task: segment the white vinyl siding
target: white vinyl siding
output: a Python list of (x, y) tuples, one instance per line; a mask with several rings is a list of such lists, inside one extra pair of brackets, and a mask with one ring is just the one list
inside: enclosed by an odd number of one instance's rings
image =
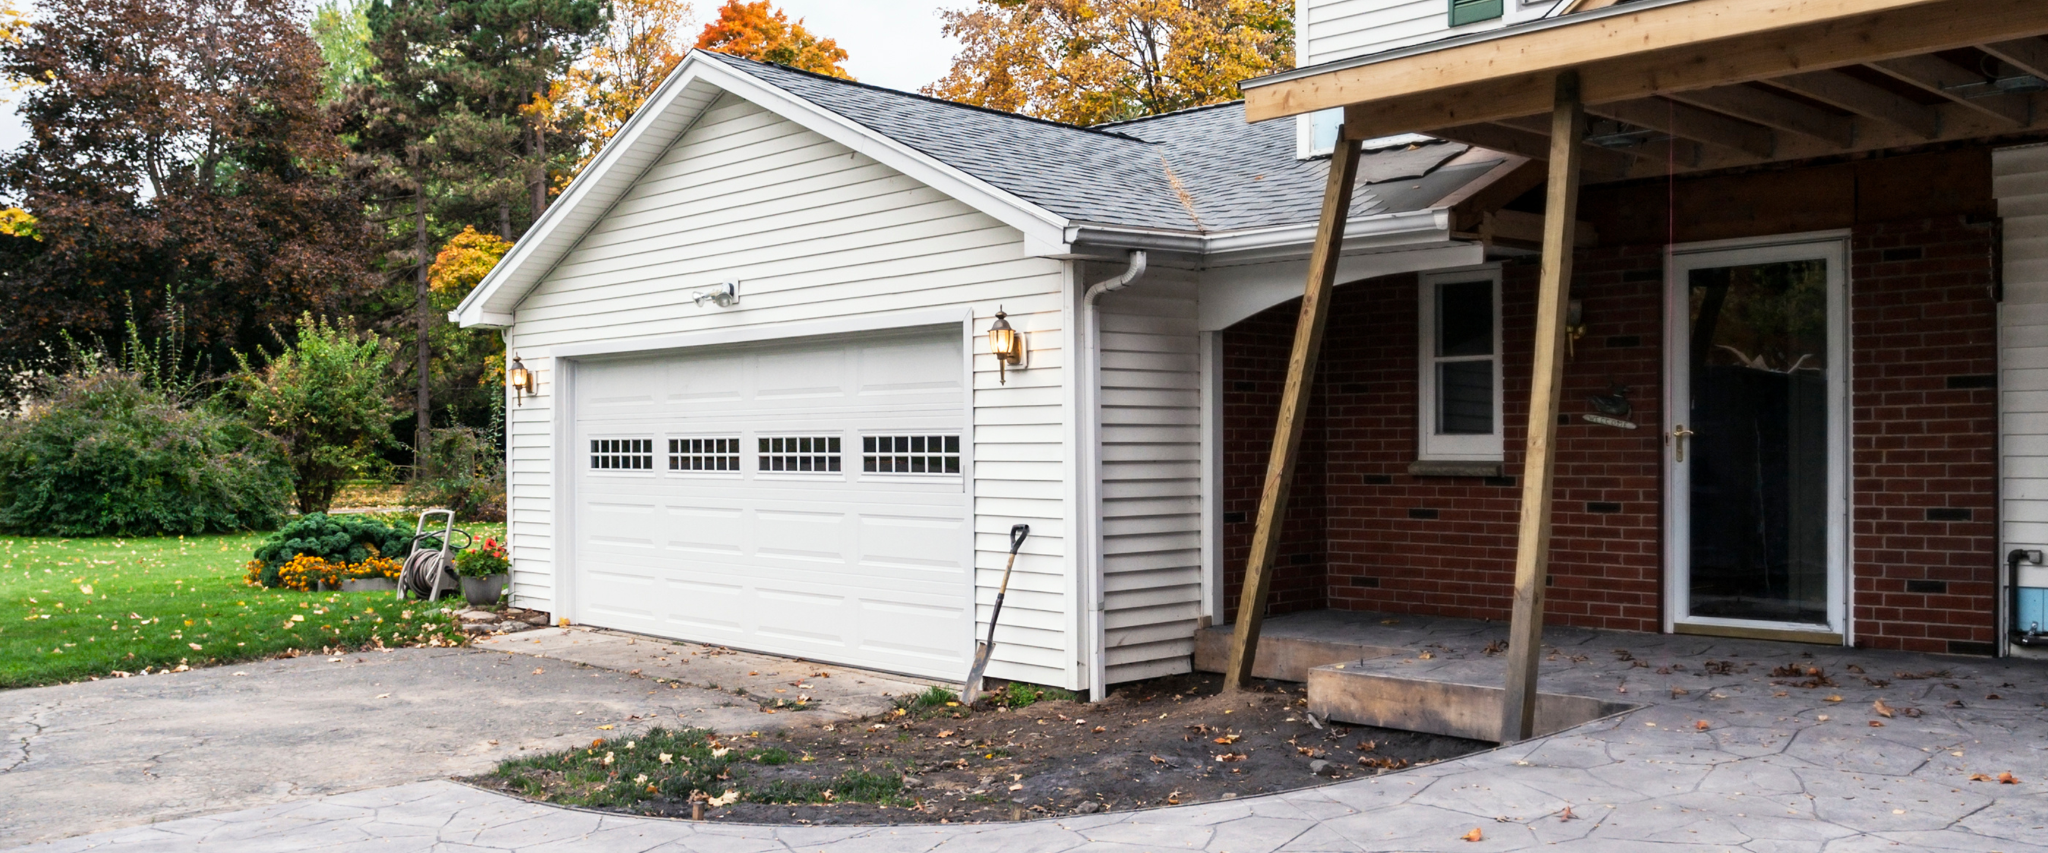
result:
[[(887, 166), (743, 99), (726, 95), (704, 111), (518, 307), (509, 344), (540, 377), (540, 394), (512, 411), (508, 450), (515, 604), (573, 616), (579, 605), (572, 589), (557, 603), (555, 513), (568, 505), (570, 485), (553, 471), (560, 391), (553, 348), (687, 334), (957, 307), (984, 331), (1000, 304), (1029, 339), (1030, 365), (999, 385), (993, 356), (974, 346), (971, 430), (979, 618), (986, 620), (1007, 555), (1009, 525), (1032, 525), (1005, 604), (991, 676), (1079, 688), (1062, 530), (1064, 427), (1062, 333), (1065, 262), (1024, 256), (1022, 233)], [(726, 281), (741, 282), (741, 301), (730, 309), (693, 303), (690, 292)]]
[[(1201, 373), (1195, 274), (1156, 265), (1127, 289), (1101, 296), (1098, 305), (1101, 354), (1100, 406), (1102, 534), (1106, 682), (1110, 684), (1190, 671), (1193, 638), (1202, 605), (1201, 427)], [(1091, 282), (1119, 270), (1098, 264)]]
[(1449, 0), (1297, 0), (1297, 66), (1307, 66), (1374, 53), (1463, 33), (1483, 31), (1543, 16), (1554, 4), (1548, 0), (1532, 3), (1521, 0), (1503, 0), (1504, 16), (1451, 28)]
[(2048, 145), (1998, 151), (1994, 158), (1994, 185), (2003, 221), (2003, 300), (1999, 308), (1999, 397), (2002, 542), (1997, 549), (2001, 554), (2010, 549), (2048, 549)]

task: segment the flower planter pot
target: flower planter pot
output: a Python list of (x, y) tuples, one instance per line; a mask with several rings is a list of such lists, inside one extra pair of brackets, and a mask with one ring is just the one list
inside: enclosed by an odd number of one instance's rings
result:
[(384, 578), (359, 578), (355, 579), (347, 579), (342, 582), (342, 592), (377, 592), (388, 593), (396, 591), (397, 583), (394, 579)]
[(508, 578), (507, 574), (502, 573), (481, 577), (461, 577), (461, 582), (464, 598), (472, 607), (485, 607), (494, 606), (503, 594)]

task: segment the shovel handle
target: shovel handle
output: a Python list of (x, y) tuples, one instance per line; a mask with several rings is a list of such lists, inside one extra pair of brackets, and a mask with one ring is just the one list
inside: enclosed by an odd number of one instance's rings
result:
[(1018, 553), (1030, 530), (1029, 524), (1014, 524), (1010, 532), (1011, 544), (1010, 553), (1013, 557)]

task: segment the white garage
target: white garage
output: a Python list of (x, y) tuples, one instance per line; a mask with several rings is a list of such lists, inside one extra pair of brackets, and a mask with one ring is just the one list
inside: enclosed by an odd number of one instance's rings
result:
[(966, 379), (961, 326), (694, 349), (580, 363), (574, 388), (572, 585), (582, 620), (596, 625), (902, 673), (958, 679), (968, 666), (973, 626)]

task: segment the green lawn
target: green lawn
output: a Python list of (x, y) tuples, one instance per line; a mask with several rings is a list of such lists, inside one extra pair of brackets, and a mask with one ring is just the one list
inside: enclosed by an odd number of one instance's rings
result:
[[(244, 584), (244, 565), (263, 533), (141, 539), (0, 537), (0, 689), (187, 666), (195, 667), (333, 648), (458, 643), (461, 636), (437, 605), (394, 599), (390, 593), (311, 593), (262, 589)], [(479, 536), (502, 536), (502, 525), (467, 525)]]

